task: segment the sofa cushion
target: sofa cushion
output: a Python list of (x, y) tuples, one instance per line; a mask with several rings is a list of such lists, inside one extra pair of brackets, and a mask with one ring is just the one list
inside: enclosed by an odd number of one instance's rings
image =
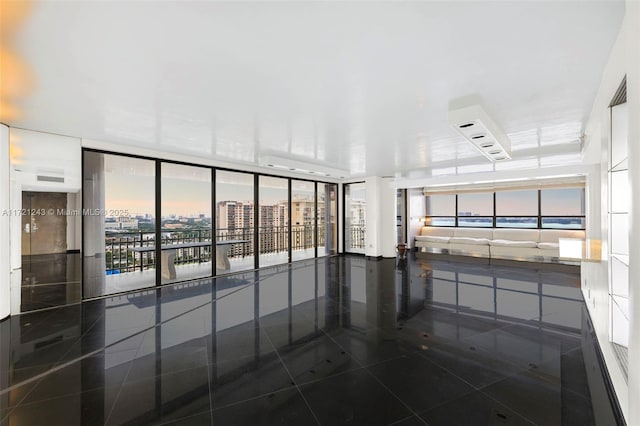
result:
[(579, 230), (548, 230), (540, 230), (540, 234), (539, 241), (542, 242), (558, 243), (559, 238), (572, 238), (585, 239), (585, 231)]
[(539, 244), (538, 242), (538, 248), (544, 250), (558, 250), (559, 248), (559, 244), (557, 243), (544, 242), (540, 242)]
[(421, 228), (420, 236), (430, 236), (451, 237), (454, 235), (454, 228), (425, 226)]
[(499, 240), (492, 240), (488, 243), (492, 246), (516, 247), (529, 248), (536, 248), (538, 244), (534, 241), (519, 241), (507, 240), (503, 240), (497, 239)]
[(471, 228), (455, 228), (453, 236), (456, 237), (476, 238), (490, 239), (494, 238), (493, 235), (493, 229)]
[(421, 235), (414, 238), (418, 241), (429, 242), (449, 243), (448, 242), (450, 241), (450, 237), (433, 236), (427, 235), (428, 236)]
[(536, 229), (495, 229), (493, 235), (493, 239), (497, 240), (518, 241), (530, 241), (539, 242), (539, 231)]
[(453, 237), (449, 240), (450, 244), (459, 244), (482, 245), (488, 245), (489, 243), (489, 239), (485, 238), (480, 238), (460, 237)]

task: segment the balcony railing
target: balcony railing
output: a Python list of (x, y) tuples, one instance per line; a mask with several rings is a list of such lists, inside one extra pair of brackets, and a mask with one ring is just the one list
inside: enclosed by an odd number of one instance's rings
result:
[(347, 250), (352, 249), (357, 249), (364, 250), (366, 247), (365, 243), (366, 231), (365, 225), (347, 225), (345, 231), (346, 240), (345, 242)]
[[(154, 251), (144, 252), (134, 252), (131, 248), (155, 246), (155, 232), (124, 231), (122, 232), (108, 232), (105, 239), (105, 252), (107, 274), (116, 274), (154, 268), (156, 264)], [(254, 255), (254, 232), (251, 228), (217, 229), (216, 241), (235, 240), (245, 240), (247, 243), (235, 244), (229, 248), (227, 254), (230, 259), (241, 258)], [(288, 226), (275, 226), (273, 227), (260, 227), (258, 231), (260, 254), (280, 253), (288, 251)], [(212, 233), (211, 229), (177, 230), (163, 229), (161, 246), (184, 244), (196, 242), (210, 242)], [(211, 247), (203, 247), (177, 248), (174, 264), (179, 265), (207, 262), (211, 261)], [(313, 249), (315, 236), (314, 225), (293, 225), (291, 238), (293, 251)], [(322, 247), (325, 243), (324, 224), (318, 224), (318, 246)]]

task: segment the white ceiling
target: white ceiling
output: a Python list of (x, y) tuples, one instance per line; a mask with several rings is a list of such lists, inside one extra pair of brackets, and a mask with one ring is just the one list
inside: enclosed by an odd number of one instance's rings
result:
[(495, 169), (526, 168), (579, 162), (580, 137), (624, 13), (624, 1), (512, 2), (269, 3), (159, 2), (105, 2), (73, 1), (36, 3), (15, 40), (15, 50), (30, 67), (37, 85), (19, 104), (24, 115), (7, 125), (230, 162), (258, 164), (260, 155), (281, 155), (350, 170), (352, 176), (387, 175), (410, 178), (443, 174), (492, 171), (494, 166), (461, 139), (447, 123), (448, 101), (466, 95), (480, 95), (489, 113), (511, 138), (515, 160), (497, 165)]

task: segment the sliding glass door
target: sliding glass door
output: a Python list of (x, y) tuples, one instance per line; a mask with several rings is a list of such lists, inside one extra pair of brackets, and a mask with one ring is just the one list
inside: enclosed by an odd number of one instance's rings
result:
[(155, 235), (155, 161), (89, 151), (84, 151), (83, 188), (83, 266), (84, 298), (89, 298), (153, 286), (156, 280)]
[(197, 278), (208, 277), (212, 276), (212, 229), (211, 194), (211, 169), (207, 168), (168, 163), (162, 162), (161, 167), (161, 236), (162, 246), (160, 262), (161, 268), (161, 284)]
[(215, 205), (216, 211), (216, 273), (220, 274), (251, 269), (255, 268), (254, 251), (254, 174), (216, 170), (216, 201)]
[(345, 184), (344, 188), (345, 192), (345, 234), (344, 238), (345, 244), (345, 252), (365, 254), (366, 228), (366, 211), (365, 182), (357, 183)]
[(292, 260), (299, 260), (315, 257), (316, 225), (316, 203), (315, 182), (292, 180), (291, 220)]
[(258, 228), (259, 238), (259, 266), (261, 267), (289, 262), (289, 179), (266, 176), (259, 176), (259, 224)]
[(318, 256), (332, 255), (337, 253), (338, 233), (337, 217), (338, 213), (338, 184), (317, 183), (317, 212), (316, 212), (318, 227), (318, 239), (317, 243), (318, 249)]

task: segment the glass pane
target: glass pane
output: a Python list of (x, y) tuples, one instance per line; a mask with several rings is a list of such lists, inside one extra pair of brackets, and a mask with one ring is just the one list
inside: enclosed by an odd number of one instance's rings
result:
[(542, 217), (542, 228), (559, 229), (585, 229), (585, 219), (582, 217)]
[(628, 175), (628, 171), (611, 172), (611, 212), (621, 213), (625, 213), (629, 211), (629, 206), (628, 204), (630, 196)]
[(458, 194), (458, 216), (493, 216), (493, 193), (474, 193), (470, 194)]
[(458, 217), (458, 227), (493, 227), (493, 217), (463, 217)]
[(291, 238), (292, 244), (292, 260), (297, 260), (315, 257), (315, 223), (316, 219), (315, 198), (315, 186), (314, 182), (292, 180), (292, 191), (291, 210), (292, 232)]
[[(189, 166), (167, 163), (161, 163), (161, 195), (162, 253), (160, 261), (162, 274), (161, 279), (163, 284), (172, 282), (211, 276), (212, 272), (211, 168)], [(225, 251), (221, 250), (222, 256)]]
[(285, 263), (289, 261), (289, 238), (288, 224), (289, 222), (288, 179), (264, 176), (259, 176), (259, 253), (260, 257), (259, 262), (260, 267)]
[(455, 217), (432, 217), (426, 219), (426, 226), (455, 226)]
[(240, 271), (254, 268), (254, 174), (223, 171), (216, 171), (216, 274)]
[(583, 188), (565, 188), (563, 189), (549, 189), (541, 190), (541, 210), (542, 216), (585, 216), (585, 192)]
[(629, 255), (629, 245), (628, 222), (628, 214), (611, 214), (611, 253), (616, 254)]
[(337, 253), (337, 184), (330, 184), (318, 183), (318, 209), (317, 213), (318, 221), (318, 256), (323, 256)]
[(611, 294), (624, 297), (629, 297), (629, 270), (627, 265), (614, 256), (611, 256)]
[(155, 285), (155, 161), (86, 151), (84, 155), (83, 200), (83, 208), (96, 213), (84, 215), (84, 253), (83, 260), (84, 292), (83, 296), (87, 298), (153, 286)]
[(345, 184), (345, 251), (353, 253), (365, 253), (366, 212), (365, 187), (364, 183)]
[(538, 191), (534, 190), (525, 190), (523, 191), (502, 191), (496, 192), (496, 216), (538, 216)]
[(537, 228), (538, 224), (538, 217), (496, 217), (496, 227), (513, 228)]
[(624, 103), (611, 108), (611, 131), (612, 129), (611, 164), (612, 168), (624, 161), (628, 156), (628, 108), (626, 103)]
[(455, 205), (455, 195), (432, 195), (426, 197), (426, 216), (455, 216), (456, 212)]

